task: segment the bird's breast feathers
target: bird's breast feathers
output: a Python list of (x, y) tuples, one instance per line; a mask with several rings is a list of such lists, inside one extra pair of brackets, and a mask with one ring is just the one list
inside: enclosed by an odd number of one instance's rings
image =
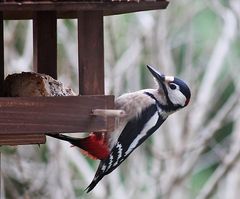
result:
[(154, 99), (144, 93), (148, 92), (154, 95), (159, 102), (164, 104), (166, 103), (164, 99), (165, 98), (160, 95), (159, 95), (158, 91), (154, 89), (147, 89), (138, 91), (130, 93), (129, 93), (122, 95), (116, 99), (115, 103), (116, 109), (120, 109), (125, 111), (126, 113), (126, 117), (122, 119), (128, 120), (135, 117), (138, 117), (142, 112), (144, 110), (151, 105), (156, 103), (156, 101)]

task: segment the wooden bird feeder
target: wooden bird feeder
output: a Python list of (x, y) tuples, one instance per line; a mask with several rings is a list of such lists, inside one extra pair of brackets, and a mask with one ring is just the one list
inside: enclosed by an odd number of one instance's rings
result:
[(0, 1), (0, 94), (3, 96), (4, 64), (3, 20), (16, 20), (29, 19), (33, 20), (33, 41), (34, 71), (37, 72), (47, 74), (57, 79), (57, 18), (76, 18), (78, 21), (78, 49), (79, 83), (79, 96), (60, 97), (0, 97), (0, 145), (42, 144), (46, 141), (45, 133), (84, 132), (106, 132), (114, 128), (114, 120), (106, 116), (96, 116), (92, 115), (92, 110), (96, 110), (97, 115), (104, 109), (114, 109), (114, 96), (104, 95), (104, 56), (103, 33), (103, 17), (105, 16), (139, 11), (159, 9), (165, 9), (169, 3), (165, 0), (147, 1), (142, 0), (134, 1), (114, 1), (106, 0), (92, 1), (56, 0), (48, 1), (44, 0), (34, 1), (19, 0), (15, 1), (11, 0)]

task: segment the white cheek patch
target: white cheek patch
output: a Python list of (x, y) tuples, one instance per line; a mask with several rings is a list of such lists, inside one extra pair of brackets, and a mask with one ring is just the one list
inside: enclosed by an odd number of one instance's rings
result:
[(168, 94), (169, 98), (173, 104), (178, 105), (184, 106), (186, 102), (186, 98), (182, 93), (182, 92), (177, 89), (176, 90), (172, 90), (168, 89)]
[(174, 81), (174, 76), (165, 76), (165, 80), (166, 82), (170, 82)]

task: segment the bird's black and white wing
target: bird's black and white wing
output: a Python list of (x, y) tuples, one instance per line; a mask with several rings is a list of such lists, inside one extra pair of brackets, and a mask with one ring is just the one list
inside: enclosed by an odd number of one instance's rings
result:
[(127, 123), (120, 135), (116, 143), (113, 147), (110, 154), (107, 159), (101, 161), (95, 176), (92, 182), (87, 188), (87, 192), (91, 191), (96, 185), (103, 177), (111, 172), (123, 162), (134, 150), (159, 128), (166, 118), (162, 117), (159, 110), (160, 108), (156, 102), (151, 104), (143, 110), (139, 116), (132, 119)]

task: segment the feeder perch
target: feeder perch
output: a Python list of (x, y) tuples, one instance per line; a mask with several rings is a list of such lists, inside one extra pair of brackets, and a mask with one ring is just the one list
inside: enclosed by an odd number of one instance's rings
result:
[[(113, 117), (121, 117), (125, 115), (124, 111), (120, 110), (114, 110), (114, 96), (108, 95), (104, 95), (104, 71), (103, 18), (105, 16), (140, 11), (160, 9), (165, 9), (169, 3), (165, 0), (158, 0), (146, 1), (142, 0), (134, 1), (112, 1), (108, 0), (90, 1), (71, 1), (67, 0), (51, 1), (40, 0), (36, 1), (15, 0), (4, 0), (0, 2), (0, 110), (0, 145), (42, 144), (46, 141), (45, 133), (84, 132), (105, 132), (113, 130), (114, 126), (114, 121)], [(4, 61), (3, 20), (16, 20), (31, 19), (33, 22), (33, 71), (46, 74), (57, 79), (57, 18), (74, 18), (78, 20), (78, 63), (79, 69), (79, 96), (55, 97), (3, 97)]]
[(120, 118), (126, 116), (126, 112), (123, 110), (117, 110), (111, 109), (107, 110), (103, 109), (96, 109), (92, 110), (92, 115), (98, 116), (109, 117), (116, 117)]

